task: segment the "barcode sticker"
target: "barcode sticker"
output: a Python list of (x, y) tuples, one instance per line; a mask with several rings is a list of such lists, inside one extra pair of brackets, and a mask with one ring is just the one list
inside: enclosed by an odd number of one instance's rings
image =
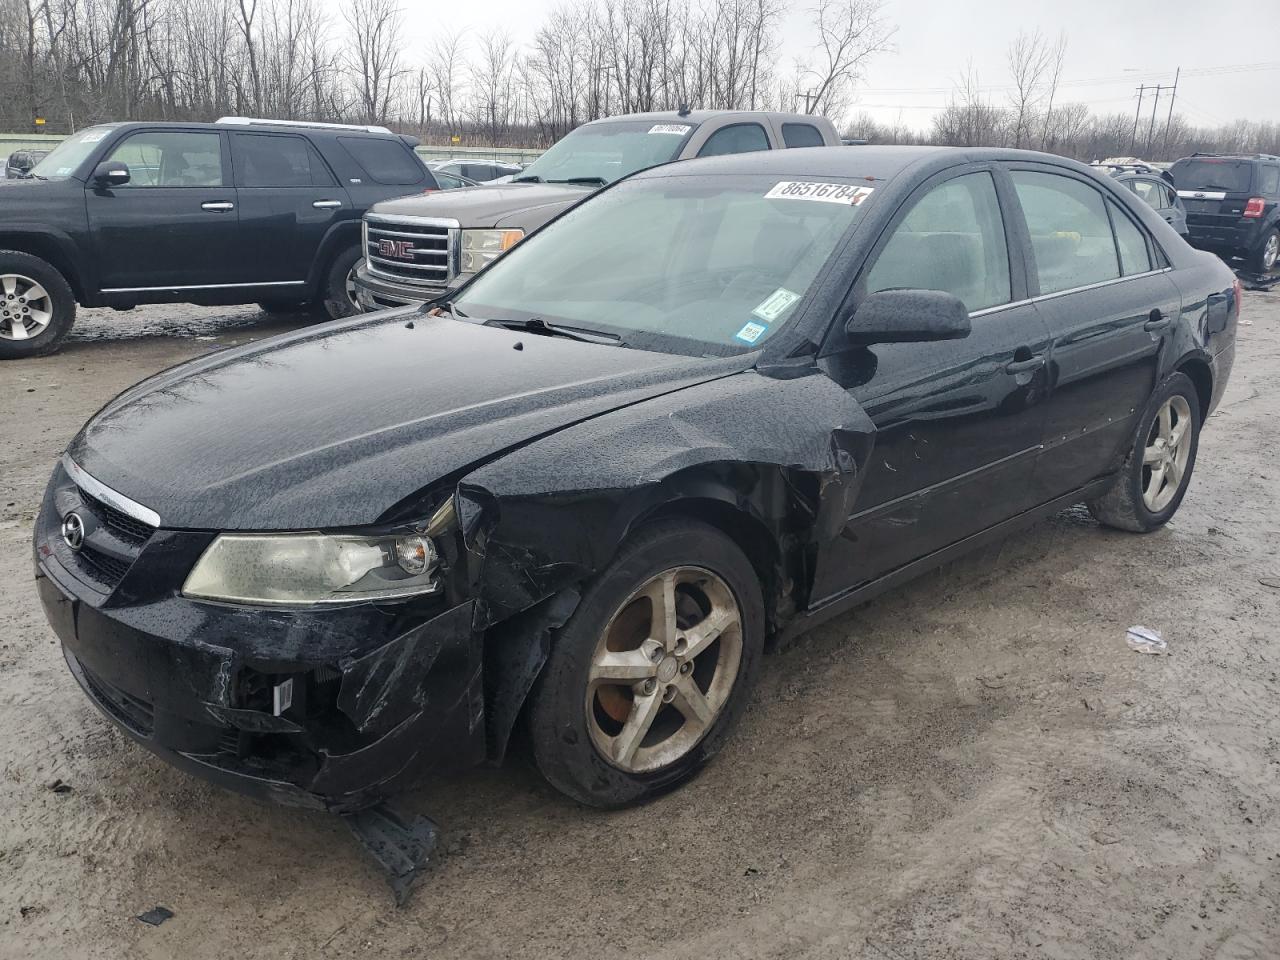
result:
[(871, 187), (827, 182), (784, 181), (779, 182), (764, 195), (766, 199), (794, 199), (836, 203), (857, 206), (875, 190)]
[(800, 295), (784, 288), (778, 288), (752, 311), (752, 314), (767, 323), (771, 323), (776, 320), (800, 299)]
[(687, 133), (692, 127), (680, 124), (655, 124), (648, 131), (649, 134), (661, 134), (678, 135), (682, 136)]

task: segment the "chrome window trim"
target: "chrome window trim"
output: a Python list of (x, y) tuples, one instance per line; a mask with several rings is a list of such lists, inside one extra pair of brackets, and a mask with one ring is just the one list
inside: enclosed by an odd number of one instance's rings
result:
[(981, 317), (1028, 304), (1032, 304), (1076, 293), (1097, 289), (1107, 286), (1170, 272), (1174, 269), (1170, 266), (1151, 270), (1136, 274), (1116, 278), (1045, 294), (1041, 294), (1034, 297), (995, 306), (970, 313), (970, 318)]
[(63, 468), (80, 489), (109, 506), (137, 520), (157, 528), (161, 526), (161, 519), (158, 513), (112, 489), (90, 475), (74, 462), (69, 453), (64, 453), (62, 460)]

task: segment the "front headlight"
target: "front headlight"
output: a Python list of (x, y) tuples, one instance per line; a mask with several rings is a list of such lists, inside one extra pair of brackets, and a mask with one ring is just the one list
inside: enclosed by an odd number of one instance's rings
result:
[(524, 235), (523, 230), (477, 229), (462, 229), (461, 234), (461, 258), (459, 268), (461, 273), (474, 273), (495, 260), (521, 240)]
[(250, 604), (336, 604), (400, 598), (435, 592), (440, 586), (436, 573), (440, 557), (430, 537), (413, 533), (373, 537), (308, 533), (272, 535), (250, 534), (221, 534), (199, 559), (184, 583), (183, 594), (188, 597)]

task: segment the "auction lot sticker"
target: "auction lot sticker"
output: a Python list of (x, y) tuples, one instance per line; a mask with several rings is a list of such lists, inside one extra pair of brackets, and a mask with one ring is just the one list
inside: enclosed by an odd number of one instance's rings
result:
[(794, 199), (838, 203), (857, 206), (875, 190), (871, 187), (823, 182), (791, 181), (783, 181), (778, 183), (764, 195), (766, 199)]
[(683, 136), (692, 128), (688, 125), (676, 124), (655, 124), (648, 131), (649, 134), (666, 134)]

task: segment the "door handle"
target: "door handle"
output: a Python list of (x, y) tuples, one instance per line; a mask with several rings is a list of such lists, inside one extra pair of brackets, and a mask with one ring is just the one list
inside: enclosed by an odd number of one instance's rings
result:
[(320, 209), (327, 209), (338, 208), (342, 206), (342, 202), (338, 200), (317, 200), (312, 203), (312, 207)]
[(1154, 331), (1161, 330), (1169, 326), (1172, 319), (1157, 308), (1151, 311), (1148, 319), (1144, 324), (1144, 330), (1149, 331)]
[(1005, 365), (1006, 372), (1013, 374), (1022, 373), (1038, 369), (1044, 365), (1045, 359), (1045, 355), (1041, 354), (1025, 359), (1014, 360)]
[(233, 210), (235, 206), (233, 202), (227, 201), (222, 201), (218, 202), (204, 202), (200, 205), (202, 210), (214, 212), (225, 212)]

